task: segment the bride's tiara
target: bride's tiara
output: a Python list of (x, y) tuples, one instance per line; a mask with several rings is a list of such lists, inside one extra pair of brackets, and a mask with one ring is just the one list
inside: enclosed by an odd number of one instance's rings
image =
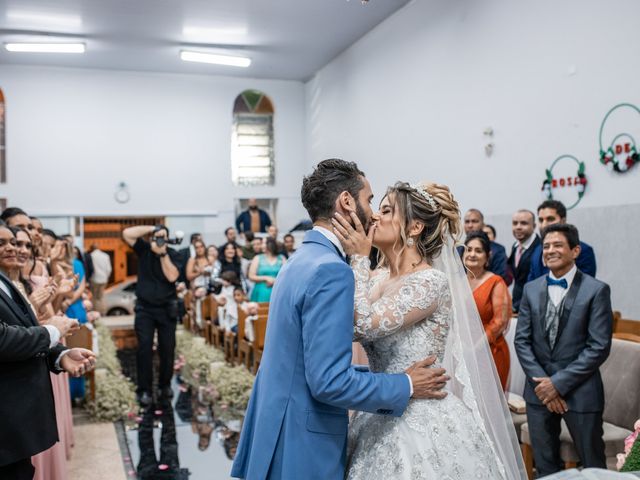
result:
[(432, 209), (436, 210), (437, 206), (436, 202), (431, 194), (429, 194), (423, 186), (419, 184), (411, 184), (410, 187), (415, 190), (422, 196), (424, 197), (431, 207)]

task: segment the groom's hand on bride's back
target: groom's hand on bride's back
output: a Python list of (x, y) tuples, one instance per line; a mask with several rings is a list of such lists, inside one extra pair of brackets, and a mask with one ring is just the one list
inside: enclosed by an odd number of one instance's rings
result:
[(450, 377), (446, 375), (446, 371), (442, 368), (436, 368), (432, 367), (436, 360), (436, 356), (431, 356), (424, 360), (415, 363), (404, 372), (409, 375), (411, 379), (413, 388), (413, 393), (412, 398), (419, 399), (444, 399), (448, 394), (443, 389)]

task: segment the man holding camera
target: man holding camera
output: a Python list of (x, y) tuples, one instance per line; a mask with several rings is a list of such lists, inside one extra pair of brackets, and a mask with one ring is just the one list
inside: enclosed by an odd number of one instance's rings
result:
[[(123, 238), (134, 250), (138, 256), (138, 277), (136, 289), (135, 329), (138, 342), (137, 361), (137, 393), (141, 406), (149, 406), (152, 402), (153, 364), (153, 347), (154, 331), (158, 331), (158, 350), (160, 359), (158, 381), (158, 400), (170, 399), (172, 395), (170, 384), (173, 373), (173, 365), (176, 339), (175, 332), (178, 313), (175, 283), (179, 275), (179, 254), (174, 250), (168, 248), (168, 243), (173, 242), (169, 238), (169, 230), (163, 225), (155, 226), (135, 226), (127, 228), (123, 231)], [(151, 234), (150, 243), (141, 237)]]

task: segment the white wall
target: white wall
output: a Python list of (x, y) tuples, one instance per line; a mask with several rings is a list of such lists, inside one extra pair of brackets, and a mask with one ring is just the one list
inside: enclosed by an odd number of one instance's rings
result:
[[(298, 201), (300, 181), (306, 167), (304, 159), (304, 86), (300, 82), (186, 75), (3, 65), (0, 69), (0, 86), (5, 94), (7, 113), (7, 184), (0, 186), (0, 196), (34, 214), (45, 216), (76, 215), (140, 215), (199, 216), (215, 212), (203, 225), (210, 233), (214, 242), (220, 241), (225, 227), (233, 224), (235, 199), (251, 196), (278, 198), (278, 220), (283, 230), (295, 225), (305, 214)], [(249, 188), (231, 186), (230, 146), (233, 100), (246, 88), (260, 89), (269, 95), (275, 106), (275, 126), (276, 184), (272, 187)], [(124, 206), (114, 200), (116, 187), (122, 180), (129, 185), (131, 200)]]
[[(640, 319), (640, 304), (635, 303), (640, 255), (631, 247), (620, 246), (638, 236), (637, 208), (619, 208), (615, 206), (640, 206), (640, 166), (623, 175), (609, 173), (599, 163), (598, 129), (607, 110), (619, 102), (640, 103), (637, 80), (640, 70), (636, 20), (640, 14), (640, 4), (631, 0), (579, 0), (524, 2), (501, 0), (431, 0), (419, 0), (401, 9), (320, 71), (306, 84), (308, 155), (310, 165), (331, 155), (357, 161), (371, 180), (375, 192), (381, 194), (393, 181), (428, 179), (449, 184), (464, 209), (477, 206), (498, 223), (500, 241), (510, 246), (512, 239), (507, 215), (519, 208), (535, 209), (541, 200), (540, 188), (545, 170), (558, 155), (570, 153), (585, 162), (589, 185), (581, 204), (569, 214), (583, 232), (584, 240), (594, 245), (599, 262), (599, 275), (614, 288), (614, 307), (622, 310), (625, 317)], [(605, 133), (624, 128), (640, 140), (640, 115), (632, 114)], [(490, 126), (494, 129), (495, 154), (489, 158), (484, 155), (484, 129)]]

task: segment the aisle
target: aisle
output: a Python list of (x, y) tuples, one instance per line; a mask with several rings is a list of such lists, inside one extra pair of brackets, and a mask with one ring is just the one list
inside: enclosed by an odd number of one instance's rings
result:
[(236, 435), (228, 430), (214, 418), (210, 409), (198, 404), (197, 399), (193, 399), (189, 392), (180, 392), (174, 380), (174, 398), (170, 405), (153, 407), (142, 414), (138, 429), (129, 429), (126, 433), (126, 441), (132, 463), (138, 470), (138, 479), (145, 480), (157, 479), (194, 480), (225, 480), (229, 478), (232, 462), (225, 452), (225, 448), (235, 454)]

